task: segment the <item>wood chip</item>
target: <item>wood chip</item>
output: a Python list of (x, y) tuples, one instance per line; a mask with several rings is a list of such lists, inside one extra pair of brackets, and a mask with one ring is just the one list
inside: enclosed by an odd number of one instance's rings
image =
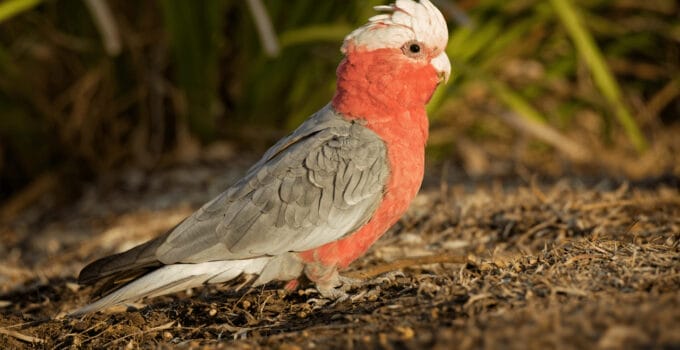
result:
[(3, 328), (0, 328), (0, 334), (3, 334), (28, 343), (40, 344), (45, 343), (45, 340), (35, 337), (17, 332), (16, 331)]

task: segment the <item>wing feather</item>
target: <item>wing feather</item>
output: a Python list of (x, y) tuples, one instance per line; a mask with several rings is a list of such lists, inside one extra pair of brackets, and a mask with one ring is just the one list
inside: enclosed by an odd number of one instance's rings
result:
[(186, 219), (172, 230), (154, 240), (119, 255), (127, 259), (125, 264), (113, 264), (110, 271), (105, 265), (90, 269), (87, 280), (135, 269), (157, 262), (165, 264), (243, 259), (271, 256), (291, 251), (304, 251), (333, 241), (353, 232), (370, 218), (380, 202), (388, 176), (388, 169), (385, 145), (377, 135), (358, 123), (345, 120), (328, 105), (307, 121), (293, 133), (276, 144), (247, 172), (246, 176)]

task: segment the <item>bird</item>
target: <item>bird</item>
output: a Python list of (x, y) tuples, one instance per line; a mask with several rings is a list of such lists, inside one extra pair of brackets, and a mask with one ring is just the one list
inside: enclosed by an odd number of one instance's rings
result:
[(347, 298), (344, 287), (352, 282), (339, 273), (368, 250), (373, 243), (400, 219), (419, 190), (424, 176), (425, 148), (428, 136), (428, 121), (426, 106), (438, 86), (448, 81), (451, 71), (451, 63), (445, 51), (448, 40), (447, 24), (441, 12), (428, 0), (397, 0), (391, 4), (375, 6), (377, 14), (345, 37), (341, 47), (342, 58), (337, 69), (336, 91), (330, 102), (308, 118), (298, 128), (276, 143), (236, 182), (164, 234), (123, 252), (95, 260), (80, 271), (78, 282), (84, 285), (100, 284), (103, 296), (69, 314), (77, 316), (99, 311), (108, 307), (185, 290), (207, 284), (224, 283), (242, 276), (252, 276), (251, 286), (258, 286), (273, 281), (288, 281), (287, 287), (295, 287), (303, 275), (312, 282), (321, 297), (336, 300)]

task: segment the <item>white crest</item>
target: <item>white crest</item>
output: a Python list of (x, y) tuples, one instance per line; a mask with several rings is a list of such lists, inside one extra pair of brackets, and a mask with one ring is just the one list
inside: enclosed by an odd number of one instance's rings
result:
[(397, 0), (394, 4), (377, 6), (373, 9), (384, 13), (371, 17), (368, 23), (347, 35), (341, 51), (345, 54), (348, 45), (365, 48), (371, 50), (382, 48), (398, 48), (410, 41), (418, 41), (423, 43), (432, 50), (443, 51), (447, 45), (448, 37), (448, 29), (444, 18), (439, 10), (428, 0)]

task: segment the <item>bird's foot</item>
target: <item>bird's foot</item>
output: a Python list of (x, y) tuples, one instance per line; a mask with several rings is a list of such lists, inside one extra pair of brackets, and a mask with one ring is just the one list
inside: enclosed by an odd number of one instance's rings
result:
[[(379, 285), (393, 283), (396, 278), (406, 276), (400, 271), (392, 271), (366, 280), (342, 276), (340, 275), (337, 276), (338, 285), (332, 286), (317, 284), (316, 291), (320, 294), (322, 298), (313, 298), (308, 301), (319, 307), (328, 305), (332, 307), (347, 300), (354, 302), (361, 300), (375, 294), (380, 294), (380, 289)], [(359, 288), (364, 289), (350, 296), (347, 292)]]
[[(321, 298), (317, 299), (310, 299), (310, 301), (318, 305), (325, 305), (332, 301), (331, 307), (347, 300), (355, 301), (361, 298), (365, 293), (360, 293), (350, 299), (347, 291), (362, 287), (370, 287), (393, 282), (398, 277), (404, 277), (403, 272), (399, 271), (388, 272), (369, 279), (364, 279), (342, 276), (338, 272), (336, 267), (326, 267), (319, 265), (309, 267), (305, 270), (307, 277), (314, 282), (316, 286), (316, 291), (320, 294)], [(320, 302), (325, 299), (327, 302)]]
[(364, 282), (359, 279), (352, 278), (341, 276), (338, 272), (336, 266), (325, 266), (318, 264), (310, 266), (308, 265), (305, 271), (308, 278), (315, 283), (316, 289), (322, 298), (333, 302), (331, 305), (333, 306), (346, 300), (349, 298), (348, 291)]
[(332, 306), (345, 301), (350, 297), (347, 292), (354, 288), (363, 284), (363, 280), (342, 276), (335, 272), (330, 280), (325, 283), (317, 283), (316, 288), (320, 295), (324, 298), (333, 301)]

